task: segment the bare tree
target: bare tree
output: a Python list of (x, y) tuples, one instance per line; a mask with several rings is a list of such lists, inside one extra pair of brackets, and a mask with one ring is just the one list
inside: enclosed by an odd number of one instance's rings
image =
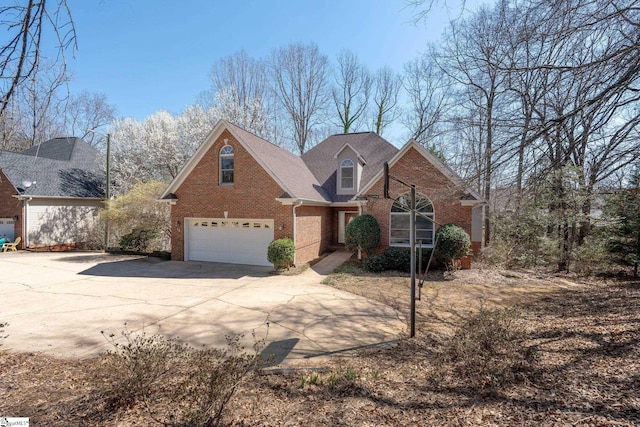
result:
[(46, 66), (42, 63), (39, 73), (33, 75), (31, 79), (18, 87), (2, 115), (6, 125), (12, 126), (12, 131), (5, 134), (9, 139), (3, 139), (2, 144), (5, 149), (18, 151), (26, 149), (38, 143), (64, 133), (64, 124), (60, 118), (64, 116), (67, 92), (62, 90), (67, 84), (67, 76), (63, 68), (56, 64)]
[(404, 88), (409, 100), (409, 107), (403, 119), (403, 123), (409, 130), (411, 138), (424, 145), (427, 144), (444, 130), (437, 128), (443, 123), (447, 103), (446, 88), (446, 75), (440, 71), (428, 53), (404, 65)]
[[(507, 16), (505, 12), (506, 3), (502, 2), (493, 9), (482, 7), (470, 19), (462, 19), (450, 25), (441, 54), (438, 58), (440, 69), (463, 88), (461, 93), (467, 113), (475, 113), (476, 117), (470, 117), (469, 125), (479, 126), (481, 138), (475, 142), (483, 146), (477, 151), (480, 153), (478, 175), (482, 176), (480, 192), (487, 201), (491, 201), (491, 194), (496, 157), (502, 154), (497, 152), (495, 131), (498, 124), (496, 117), (500, 97), (507, 89), (507, 73), (501, 70), (501, 66), (506, 59), (506, 50), (504, 45), (505, 35), (509, 30)], [(486, 244), (490, 242), (490, 215), (486, 212), (484, 228)]]
[(29, 0), (24, 4), (16, 4), (0, 7), (0, 26), (5, 32), (6, 41), (0, 48), (0, 116), (8, 108), (9, 102), (19, 87), (30, 82), (38, 73), (42, 58), (42, 40), (52, 34), (56, 39), (58, 54), (57, 62), (61, 64), (62, 72), (66, 74), (65, 52), (69, 47), (76, 49), (76, 34), (70, 10), (66, 0), (38, 0)]
[(273, 51), (270, 58), (271, 80), (273, 90), (280, 104), (290, 121), (288, 125), (292, 128), (294, 141), (300, 154), (305, 152), (311, 131), (321, 123), (330, 95), (327, 86), (329, 69), (327, 56), (321, 54), (316, 44), (293, 44)]
[(388, 125), (400, 116), (400, 110), (398, 106), (399, 94), (402, 84), (402, 78), (389, 67), (385, 66), (377, 71), (374, 81), (373, 97), (374, 109), (374, 117), (373, 122), (375, 131), (378, 135), (382, 135), (383, 131)]
[(357, 56), (353, 53), (343, 49), (338, 56), (338, 66), (335, 77), (336, 85), (332, 91), (332, 98), (338, 114), (339, 119), (339, 123), (342, 128), (343, 133), (349, 133), (365, 115), (368, 106), (372, 83), (372, 79), (366, 67), (361, 64)]
[(95, 146), (101, 145), (103, 143), (101, 135), (87, 130), (94, 129), (110, 124), (115, 118), (116, 108), (107, 102), (107, 95), (100, 93), (92, 93), (87, 91), (83, 91), (79, 94), (71, 97), (66, 105), (65, 114), (65, 126), (67, 131), (67, 135), (80, 137), (85, 141)]
[(268, 96), (269, 91), (267, 65), (263, 60), (253, 58), (249, 56), (245, 50), (240, 50), (234, 54), (223, 58), (217, 61), (213, 66), (210, 73), (210, 79), (212, 84), (213, 96), (217, 93), (223, 91), (232, 91), (234, 103), (242, 107), (250, 105), (256, 101), (263, 102)]

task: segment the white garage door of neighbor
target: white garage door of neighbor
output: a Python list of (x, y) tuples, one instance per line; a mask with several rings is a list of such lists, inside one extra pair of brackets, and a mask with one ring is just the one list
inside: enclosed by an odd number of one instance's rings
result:
[(267, 259), (267, 249), (274, 236), (274, 221), (266, 219), (236, 219), (212, 218), (204, 219), (197, 218), (185, 220), (186, 229), (185, 238), (185, 261), (203, 261), (266, 266), (271, 266)]
[(5, 237), (10, 240), (13, 241), (15, 236), (14, 235), (14, 220), (11, 218), (0, 218), (0, 237)]

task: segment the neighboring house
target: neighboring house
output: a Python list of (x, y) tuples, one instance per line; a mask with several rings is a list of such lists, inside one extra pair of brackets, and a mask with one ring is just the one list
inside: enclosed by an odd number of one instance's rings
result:
[(19, 236), (23, 239), (19, 248), (32, 248), (59, 249), (80, 246), (87, 242), (100, 208), (104, 205), (104, 195), (105, 177), (103, 164), (97, 150), (79, 138), (71, 137), (52, 139), (22, 152), (0, 151), (0, 236), (5, 235), (12, 240)]
[[(376, 217), (381, 227), (382, 246), (409, 247), (409, 215), (401, 207), (410, 189), (392, 181), (389, 201), (383, 198), (383, 164), (387, 160), (392, 175), (417, 186), (419, 210), (439, 224), (454, 223), (465, 229), (472, 237), (473, 249), (480, 250), (482, 238), (482, 203), (479, 196), (465, 187), (463, 182), (445, 165), (413, 140), (399, 150), (376, 134), (371, 132), (333, 135), (299, 157), (226, 121), (220, 121), (162, 195), (162, 200), (171, 203), (172, 259), (211, 261), (268, 266), (267, 247), (272, 240), (289, 236), (295, 241), (297, 265), (315, 258), (331, 247), (338, 247), (344, 243), (345, 228), (351, 219), (363, 213), (370, 213)], [(416, 234), (426, 248), (433, 245), (434, 227), (427, 219), (417, 219)]]

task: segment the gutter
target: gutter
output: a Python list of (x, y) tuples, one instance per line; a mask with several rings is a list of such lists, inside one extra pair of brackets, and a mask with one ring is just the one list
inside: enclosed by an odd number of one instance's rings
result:
[(44, 199), (61, 200), (70, 200), (91, 201), (105, 201), (105, 198), (86, 197), (82, 197), (60, 196), (49, 196), (27, 195), (18, 195), (20, 194), (11, 196), (19, 200), (24, 200), (41, 199), (46, 200)]
[[(303, 205), (304, 201), (302, 200), (298, 200), (297, 202), (293, 204), (292, 210), (293, 220), (293, 236), (294, 248), (296, 244), (296, 234), (297, 228), (296, 223), (297, 225), (296, 209), (301, 206)], [(296, 265), (296, 258), (297, 256), (296, 251), (294, 251), (294, 265)]]

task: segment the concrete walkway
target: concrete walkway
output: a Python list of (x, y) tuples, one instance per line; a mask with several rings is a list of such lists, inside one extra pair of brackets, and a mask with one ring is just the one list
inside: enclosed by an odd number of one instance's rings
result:
[(335, 251), (327, 256), (301, 274), (306, 276), (315, 277), (321, 281), (338, 267), (354, 256), (352, 252), (342, 251)]
[(402, 316), (388, 306), (320, 284), (323, 277), (349, 257), (349, 253), (335, 252), (302, 274), (295, 276), (273, 275), (270, 268), (239, 265), (172, 261), (97, 253), (32, 253), (20, 252), (0, 254), (0, 321), (10, 323), (4, 330), (10, 336), (2, 341), (2, 350), (43, 352), (59, 357), (90, 357), (110, 348), (101, 331), (120, 337), (123, 330), (171, 336), (194, 345), (221, 347), (226, 344), (225, 336), (244, 335), (243, 343), (249, 351), (256, 340), (264, 340), (264, 354), (275, 354), (276, 362), (284, 366), (294, 366), (302, 360), (320, 361), (323, 356), (341, 354), (355, 348), (392, 342), (402, 336), (406, 327)]

